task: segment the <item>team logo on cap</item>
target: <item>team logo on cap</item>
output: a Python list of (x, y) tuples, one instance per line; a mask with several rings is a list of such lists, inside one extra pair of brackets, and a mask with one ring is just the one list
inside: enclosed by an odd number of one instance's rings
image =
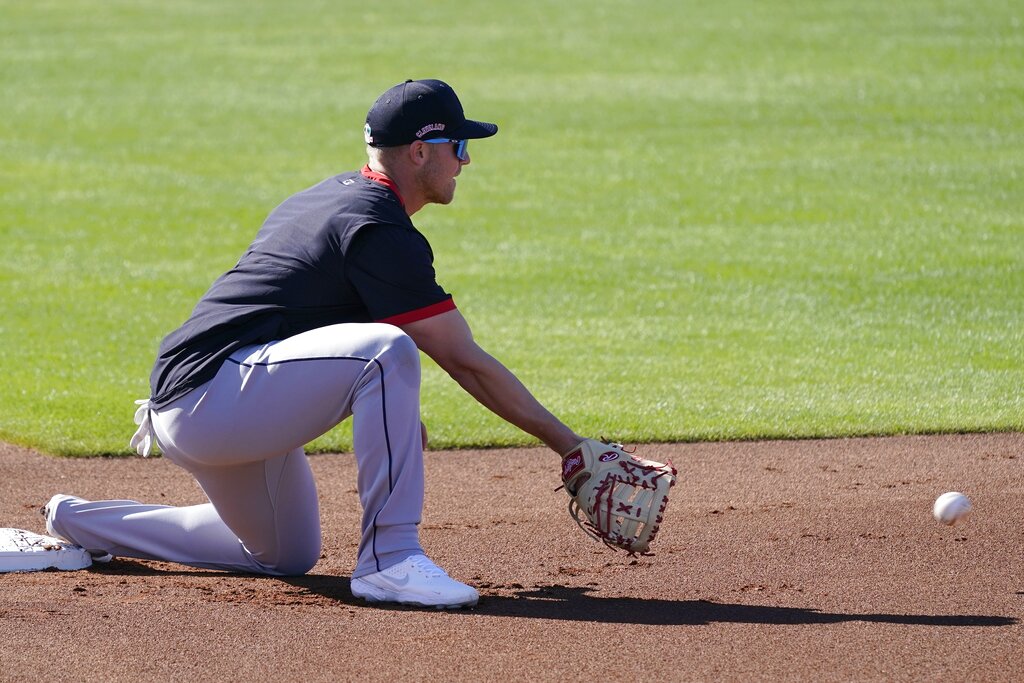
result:
[(445, 124), (441, 123), (433, 123), (423, 127), (415, 134), (418, 139), (422, 139), (422, 137), (428, 133), (436, 131), (443, 131), (445, 128)]
[(368, 144), (373, 142), (372, 132), (370, 124), (366, 123), (364, 127), (364, 138), (366, 143)]

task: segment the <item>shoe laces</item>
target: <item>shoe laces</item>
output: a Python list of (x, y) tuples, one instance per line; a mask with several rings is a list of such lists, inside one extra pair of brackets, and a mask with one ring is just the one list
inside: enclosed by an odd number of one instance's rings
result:
[(424, 555), (410, 557), (410, 565), (425, 575), (427, 579), (448, 576), (444, 571)]

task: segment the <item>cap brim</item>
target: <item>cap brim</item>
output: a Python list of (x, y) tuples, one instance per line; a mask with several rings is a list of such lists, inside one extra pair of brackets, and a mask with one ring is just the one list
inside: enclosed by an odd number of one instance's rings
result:
[(498, 132), (498, 127), (496, 124), (471, 120), (467, 119), (464, 124), (457, 129), (446, 134), (449, 138), (460, 140), (467, 139), (477, 139), (490, 137), (494, 135)]

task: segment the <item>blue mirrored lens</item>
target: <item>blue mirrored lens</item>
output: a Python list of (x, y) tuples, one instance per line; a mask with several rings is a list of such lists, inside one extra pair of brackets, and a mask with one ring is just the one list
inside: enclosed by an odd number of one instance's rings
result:
[(423, 142), (431, 144), (453, 143), (454, 147), (454, 152), (457, 158), (461, 161), (465, 161), (467, 158), (467, 154), (468, 140), (454, 140), (446, 138), (435, 138), (433, 139), (424, 140)]

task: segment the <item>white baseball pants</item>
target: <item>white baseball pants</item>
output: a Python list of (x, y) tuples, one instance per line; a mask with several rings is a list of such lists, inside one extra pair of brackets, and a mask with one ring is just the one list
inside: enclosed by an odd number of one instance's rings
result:
[(420, 366), (417, 345), (397, 327), (383, 324), (341, 324), (310, 331), (281, 341), (243, 348), (226, 361), (214, 379), (164, 408), (150, 411), (152, 432), (165, 457), (193, 474), (211, 503), (187, 507), (174, 507), (119, 500), (89, 502), (70, 497), (61, 501), (51, 520), (57, 533), (90, 550), (121, 556), (177, 562), (191, 566), (277, 575), (303, 574), (320, 558), (321, 536), (316, 486), (302, 446), (352, 416), (357, 485), (363, 510), (361, 542), (353, 578), (382, 570), (422, 551), (417, 534), (423, 505), (423, 459), (419, 415)]

